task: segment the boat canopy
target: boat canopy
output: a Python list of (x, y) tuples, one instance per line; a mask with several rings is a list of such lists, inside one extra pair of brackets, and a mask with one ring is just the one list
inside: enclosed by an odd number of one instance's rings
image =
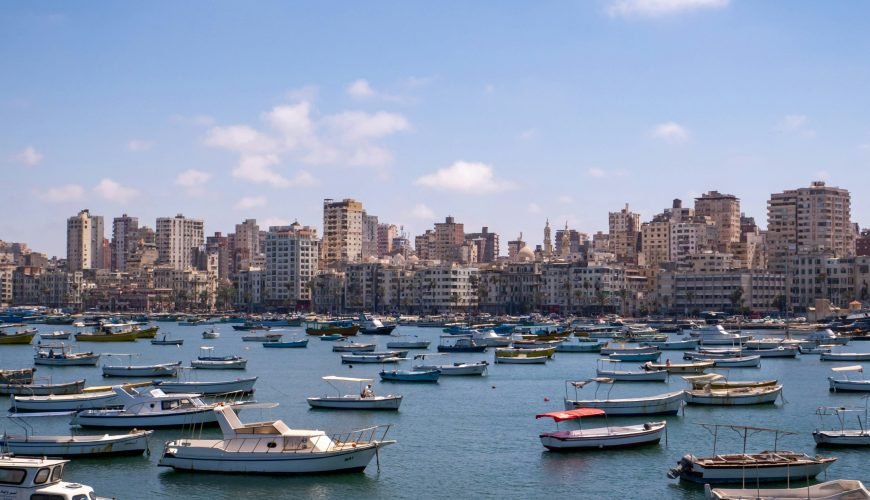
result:
[(850, 366), (836, 367), (832, 368), (832, 371), (839, 372), (848, 372), (852, 371), (857, 372), (863, 372), (863, 366), (859, 365), (852, 365)]
[(356, 382), (372, 382), (374, 379), (366, 378), (353, 378), (349, 377), (331, 376), (325, 376), (321, 379), (328, 381)]
[(605, 411), (597, 408), (580, 408), (576, 409), (546, 413), (536, 415), (536, 419), (545, 418), (553, 418), (554, 422), (559, 422), (567, 420), (579, 419), (584, 417), (599, 416), (605, 415)]
[(690, 383), (704, 383), (717, 381), (726, 378), (720, 374), (710, 373), (707, 374), (687, 376), (681, 377), (685, 380)]

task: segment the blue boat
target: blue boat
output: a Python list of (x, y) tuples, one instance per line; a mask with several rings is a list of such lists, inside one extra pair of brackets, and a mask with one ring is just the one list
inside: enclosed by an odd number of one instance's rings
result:
[(267, 348), (303, 348), (307, 347), (308, 339), (303, 339), (299, 340), (282, 342), (263, 342), (263, 346)]
[(441, 374), (441, 371), (437, 369), (432, 369), (430, 370), (422, 370), (418, 371), (404, 370), (383, 370), (380, 372), (380, 376), (383, 381), (410, 382), (437, 382)]
[(319, 337), (321, 341), (338, 341), (344, 339), (344, 336), (340, 334), (330, 334), (328, 335), (324, 335)]

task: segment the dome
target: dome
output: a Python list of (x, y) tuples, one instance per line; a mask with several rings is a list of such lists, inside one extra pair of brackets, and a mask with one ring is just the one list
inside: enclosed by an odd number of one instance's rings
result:
[(401, 254), (396, 254), (396, 255), (392, 257), (392, 261), (393, 265), (400, 266), (405, 264), (405, 259), (403, 255)]
[(521, 262), (535, 261), (535, 255), (532, 249), (528, 246), (525, 246), (521, 249), (520, 249), (517, 255), (517, 260)]
[(415, 255), (413, 255), (408, 258), (408, 262), (413, 263), (417, 263), (419, 262), (419, 258)]

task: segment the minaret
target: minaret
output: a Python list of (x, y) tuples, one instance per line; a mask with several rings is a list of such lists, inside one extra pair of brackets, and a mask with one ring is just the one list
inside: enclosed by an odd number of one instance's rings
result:
[(568, 225), (567, 221), (566, 221), (564, 230), (561, 237), (561, 257), (568, 257), (570, 254), (570, 240), (568, 230)]
[(551, 233), (548, 218), (545, 225), (544, 232), (543, 253), (545, 257), (550, 257), (552, 254), (552, 248)]

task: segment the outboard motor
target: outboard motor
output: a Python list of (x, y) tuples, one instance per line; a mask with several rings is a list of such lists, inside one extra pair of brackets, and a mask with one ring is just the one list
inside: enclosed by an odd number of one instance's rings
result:
[(693, 460), (694, 458), (691, 454), (687, 454), (679, 460), (675, 468), (670, 469), (666, 476), (672, 479), (677, 479), (681, 474), (684, 470), (691, 469)]

